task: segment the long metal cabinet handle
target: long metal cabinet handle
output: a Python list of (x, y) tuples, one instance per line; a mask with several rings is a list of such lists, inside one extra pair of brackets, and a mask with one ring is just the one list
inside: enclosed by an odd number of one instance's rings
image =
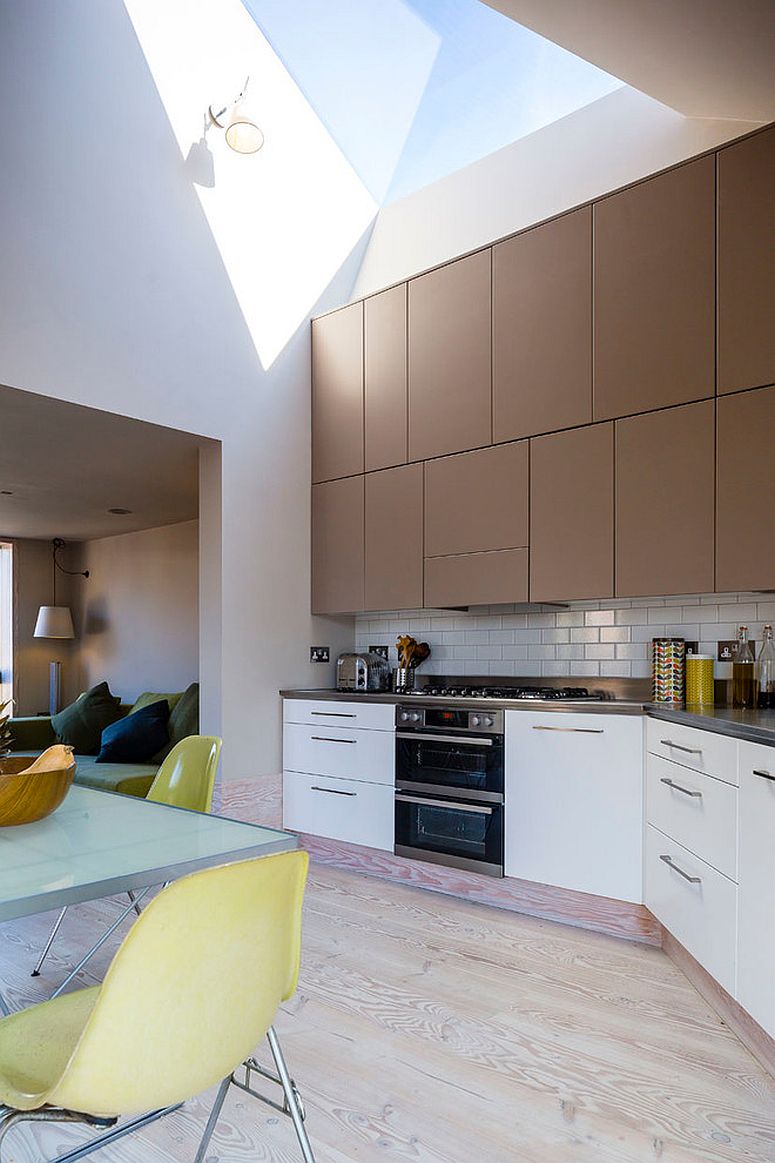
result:
[(575, 733), (604, 734), (604, 729), (583, 728), (571, 727), (565, 727), (541, 725), (533, 725), (531, 729), (539, 731), (568, 732)]
[(451, 800), (442, 800), (396, 794), (395, 799), (400, 802), (423, 806), (446, 808), (453, 810), (479, 814), (492, 815), (494, 810), (491, 806), (465, 804)]
[(669, 855), (660, 855), (660, 860), (664, 862), (682, 877), (689, 882), (693, 884), (699, 884), (702, 882), (702, 878), (698, 876), (694, 876), (688, 873), (675, 863)]
[(452, 743), (459, 744), (463, 746), (490, 747), (494, 744), (490, 737), (477, 738), (469, 738), (471, 737), (460, 738), (453, 736), (431, 735), (409, 732), (396, 732), (396, 738), (400, 739), (444, 743)]
[(310, 790), (341, 796), (352, 797), (357, 797), (358, 793), (312, 785)]
[(322, 717), (328, 717), (345, 718), (354, 719), (358, 716), (354, 713), (328, 712), (310, 712), (311, 716)]
[(666, 739), (661, 739), (660, 743), (665, 746), (690, 754), (702, 754), (702, 748), (691, 748), (678, 744)]
[(311, 736), (311, 740), (318, 741), (341, 744), (356, 744), (358, 740), (346, 739), (341, 739), (329, 737)]
[(676, 783), (671, 778), (663, 777), (659, 781), (672, 789), (694, 798), (702, 798), (702, 792), (686, 788)]
[(767, 771), (760, 769), (753, 769), (753, 774), (762, 778), (775, 782), (775, 775)]

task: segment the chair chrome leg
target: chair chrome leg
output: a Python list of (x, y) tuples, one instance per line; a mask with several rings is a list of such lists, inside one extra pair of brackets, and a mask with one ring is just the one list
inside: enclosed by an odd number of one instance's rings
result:
[(140, 907), (134, 892), (132, 890), (128, 890), (127, 894), (131, 902), (132, 902), (135, 913), (139, 916), (143, 913)]
[(204, 1163), (206, 1151), (211, 1139), (231, 1083), (231, 1076), (228, 1076), (221, 1082), (202, 1137), (193, 1163)]
[(40, 971), (54, 941), (63, 921), (68, 908), (67, 904), (61, 910), (55, 922), (39, 959), (34, 969), (31, 974), (32, 978), (40, 975)]
[(3, 1141), (10, 1130), (16, 1125), (22, 1122), (58, 1122), (88, 1124), (94, 1126), (112, 1126), (116, 1123), (117, 1119), (101, 1119), (68, 1110), (53, 1108), (43, 1108), (38, 1110), (20, 1111), (9, 1108), (1, 1108), (0, 1113), (0, 1163), (4, 1159), (3, 1148)]
[(304, 1125), (304, 1110), (296, 1087), (291, 1078), (274, 1028), (270, 1027), (267, 1032), (267, 1038), (282, 1086), (285, 1098), (285, 1103), (294, 1126), (305, 1163), (315, 1163), (313, 1152)]

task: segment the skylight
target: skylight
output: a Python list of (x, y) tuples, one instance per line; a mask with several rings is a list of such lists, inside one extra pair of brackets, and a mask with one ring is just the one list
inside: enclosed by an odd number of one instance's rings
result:
[(476, 0), (326, 0), (244, 0), (246, 6), (322, 121), (375, 199), (384, 205), (425, 186), (561, 118), (621, 87), (622, 82)]

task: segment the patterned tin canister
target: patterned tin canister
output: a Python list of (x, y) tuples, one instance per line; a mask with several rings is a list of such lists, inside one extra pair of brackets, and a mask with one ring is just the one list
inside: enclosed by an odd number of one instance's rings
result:
[(686, 671), (686, 704), (694, 706), (714, 706), (714, 661), (712, 655), (687, 655), (685, 667)]
[(684, 698), (684, 680), (685, 640), (681, 638), (654, 638), (652, 642), (652, 703), (682, 703)]

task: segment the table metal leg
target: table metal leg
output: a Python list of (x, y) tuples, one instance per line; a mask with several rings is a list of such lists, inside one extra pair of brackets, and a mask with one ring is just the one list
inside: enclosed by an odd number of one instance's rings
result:
[(150, 890), (150, 886), (136, 895), (134, 899), (120, 914), (116, 920), (112, 923), (95, 944), (80, 960), (57, 989), (52, 993), (51, 998), (55, 998), (61, 994), (83, 967), (102, 946), (124, 920), (136, 907)]

